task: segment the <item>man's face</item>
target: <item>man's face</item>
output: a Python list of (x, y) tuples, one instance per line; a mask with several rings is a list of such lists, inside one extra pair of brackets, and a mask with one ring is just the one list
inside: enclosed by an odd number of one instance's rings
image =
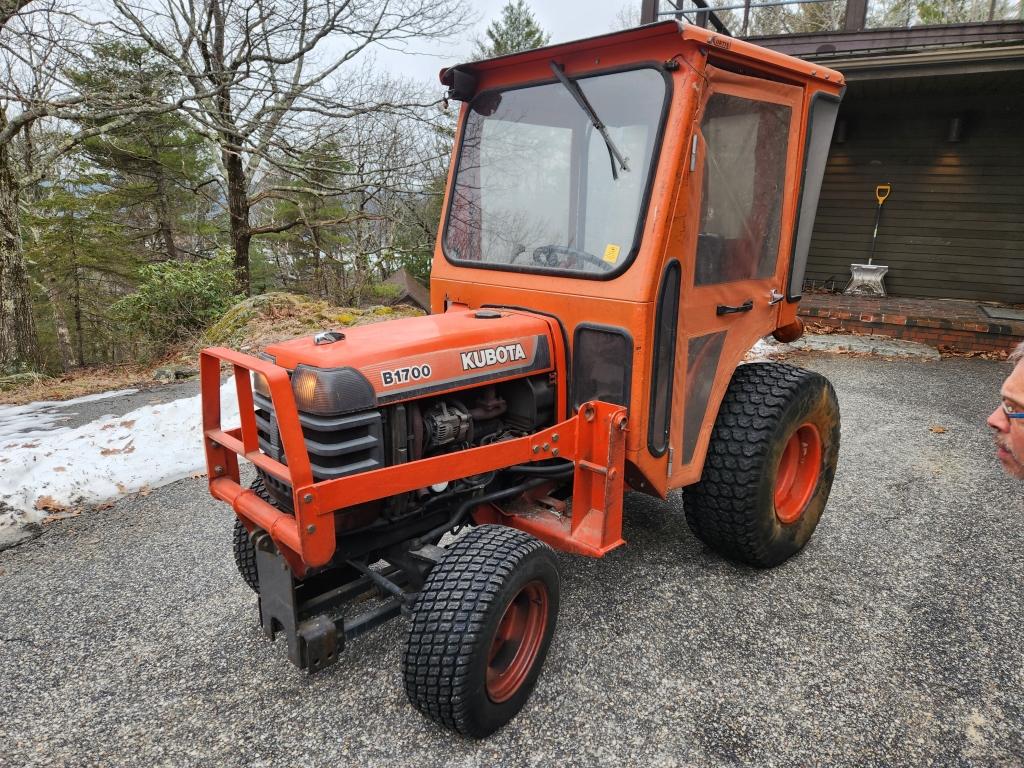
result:
[[(995, 439), (997, 446), (997, 454), (1005, 470), (1012, 476), (1024, 479), (1024, 419), (1009, 419), (1001, 407), (997, 407), (989, 417), (987, 422), (995, 431)], [(1013, 371), (1003, 384), (1001, 391), (1002, 399), (1018, 411), (1024, 410), (1024, 360), (1016, 365)]]

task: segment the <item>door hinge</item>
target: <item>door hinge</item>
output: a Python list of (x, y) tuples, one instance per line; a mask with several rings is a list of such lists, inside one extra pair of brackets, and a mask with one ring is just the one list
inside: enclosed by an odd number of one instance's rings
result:
[(668, 453), (668, 461), (667, 476), (671, 477), (673, 472), (674, 454), (674, 448), (669, 446)]
[(784, 294), (780, 293), (776, 288), (772, 288), (770, 293), (768, 305), (773, 306), (779, 303), (785, 298)]
[(696, 130), (693, 135), (690, 162), (690, 172), (694, 171), (696, 167), (698, 148), (698, 138)]

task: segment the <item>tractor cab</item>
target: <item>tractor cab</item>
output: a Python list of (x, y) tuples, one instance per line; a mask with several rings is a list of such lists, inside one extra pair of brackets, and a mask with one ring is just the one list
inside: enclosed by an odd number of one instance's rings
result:
[(463, 104), (431, 282), (433, 310), (438, 313), (457, 305), (519, 308), (558, 317), (572, 355), (566, 381), (570, 409), (592, 399), (628, 406), (631, 426), (626, 450), (631, 486), (659, 494), (698, 480), (712, 424), (731, 372), (758, 338), (776, 332), (790, 341), (801, 333), (796, 314), (822, 174), (843, 87), (841, 74), (696, 27), (669, 21), (610, 35), (450, 68), (440, 74), (452, 97)]

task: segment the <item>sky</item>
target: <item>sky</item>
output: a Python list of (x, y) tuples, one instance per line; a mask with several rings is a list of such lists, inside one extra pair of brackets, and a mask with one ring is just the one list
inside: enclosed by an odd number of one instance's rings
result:
[[(440, 69), (470, 59), (476, 37), (483, 37), (487, 25), (498, 16), (506, 0), (465, 0), (471, 14), (477, 18), (477, 23), (460, 39), (446, 43), (427, 41), (412, 45), (405, 52), (379, 48), (375, 53), (377, 64), (395, 75), (433, 84)], [(623, 8), (635, 8), (638, 16), (641, 0), (531, 0), (527, 1), (541, 27), (550, 34), (552, 43), (558, 43), (605, 33), (617, 28), (617, 16)]]

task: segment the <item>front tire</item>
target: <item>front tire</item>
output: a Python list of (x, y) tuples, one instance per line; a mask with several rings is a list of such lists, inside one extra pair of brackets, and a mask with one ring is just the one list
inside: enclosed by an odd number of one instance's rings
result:
[(505, 526), (485, 525), (474, 528), (454, 543), (430, 573), (412, 613), (412, 619), (402, 666), (406, 692), (411, 703), (425, 715), (460, 734), (480, 739), (494, 732), (514, 717), (527, 702), (540, 672), (554, 632), (558, 609), (560, 584), (556, 558), (550, 547), (526, 533)]
[(688, 525), (697, 537), (724, 556), (755, 567), (774, 567), (801, 550), (814, 532), (827, 501), (836, 468), (840, 438), (840, 419), (837, 399), (831, 384), (822, 375), (779, 362), (741, 365), (734, 374), (717, 416), (700, 482), (684, 490), (684, 509)]
[[(247, 585), (259, 595), (259, 581), (256, 560), (256, 553), (249, 532), (236, 515), (234, 522), (232, 548), (235, 562), (239, 573)], [(251, 484), (250, 488), (260, 499), (274, 506), (278, 506), (270, 496), (266, 488), (262, 477), (258, 476)]]

